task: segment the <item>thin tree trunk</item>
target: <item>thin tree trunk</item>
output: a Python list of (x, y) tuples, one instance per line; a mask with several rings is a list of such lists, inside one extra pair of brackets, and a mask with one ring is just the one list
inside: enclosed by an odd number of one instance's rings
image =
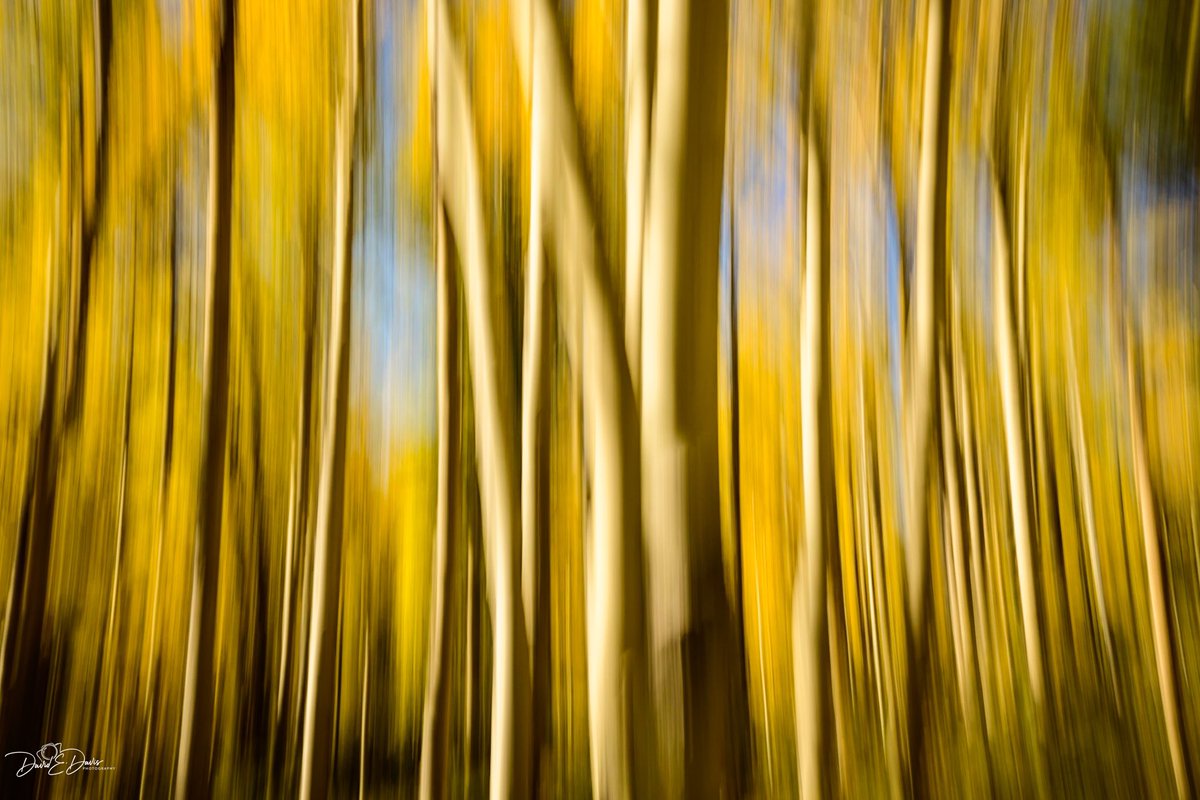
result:
[(1169, 608), (1166, 563), (1160, 539), (1158, 515), (1149, 465), (1142, 412), (1141, 390), (1135, 366), (1136, 357), (1130, 327), (1126, 327), (1126, 379), (1131, 422), (1132, 450), (1135, 487), (1141, 517), (1156, 664), (1167, 738), (1178, 797), (1189, 797), (1192, 783), (1184, 727), (1182, 720), (1183, 699), (1175, 653), (1176, 637)]
[(736, 763), (741, 771), (738, 792), (744, 792), (752, 769), (750, 746), (750, 702), (748, 676), (749, 664), (745, 633), (744, 549), (741, 479), (741, 433), (738, 263), (735, 209), (736, 205), (736, 189), (735, 154), (730, 147), (729, 208), (730, 287), (729, 300), (730, 326), (730, 421), (731, 434), (730, 449), (731, 468), (730, 472), (732, 517), (733, 583), (731, 594), (737, 605), (733, 608), (734, 634), (734, 652), (733, 711), (735, 718), (745, 720), (744, 736), (734, 741)]
[(905, 772), (911, 797), (926, 795), (923, 764), (924, 730), (924, 695), (926, 683), (928, 628), (926, 607), (930, 584), (927, 505), (933, 462), (932, 430), (937, 391), (936, 355), (940, 288), (944, 273), (947, 189), (948, 105), (950, 61), (948, 28), (951, 16), (948, 0), (932, 0), (928, 9), (922, 116), (918, 169), (917, 230), (912, 299), (910, 306), (910, 332), (904, 407), (905, 429), (904, 534), (906, 538), (907, 584), (907, 686), (905, 703), (909, 749)]
[(637, 409), (608, 271), (604, 264), (590, 189), (580, 152), (578, 124), (571, 97), (565, 50), (554, 9), (548, 0), (533, 0), (532, 8), (516, 3), (511, 12), (515, 49), (530, 108), (534, 139), (547, 145), (531, 147), (542, 183), (543, 223), (555, 268), (558, 305), (570, 357), (582, 386), (587, 463), (592, 489), (587, 579), (590, 743), (594, 794), (599, 797), (654, 796), (654, 748), (645, 644), (641, 523), (641, 477)]
[(321, 456), (313, 546), (312, 592), (299, 793), (302, 800), (330, 792), (334, 741), (337, 724), (334, 706), (337, 683), (340, 607), (342, 538), (349, 383), (349, 365), (353, 276), (352, 243), (355, 133), (362, 67), (361, 36), (361, 0), (355, 1), (348, 10), (350, 16), (344, 92), (335, 109), (335, 212), (330, 331), (326, 354), (324, 405), (321, 429)]
[(1116, 669), (1106, 595), (1100, 558), (1094, 497), (1092, 484), (1090, 454), (1084, 424), (1079, 372), (1076, 359), (1073, 316), (1068, 304), (1066, 324), (1067, 336), (1066, 340), (1068, 411), (1068, 432), (1078, 488), (1088, 555), (1088, 566), (1091, 576), (1098, 630), (1104, 652), (1105, 668), (1109, 671), (1115, 698), (1118, 690)]
[(105, 205), (107, 185), (107, 145), (110, 129), (109, 121), (111, 100), (108, 90), (108, 79), (111, 65), (113, 29), (111, 0), (92, 0), (94, 35), (94, 75), (96, 94), (96, 107), (84, 104), (84, 121), (80, 133), (85, 139), (95, 135), (94, 150), (89, 141), (81, 143), (84, 179), (82, 198), (82, 226), (80, 242), (80, 278), (77, 315), (72, 346), (72, 369), (67, 391), (65, 419), (74, 424), (80, 413), (87, 359), (92, 274), (102, 209)]
[(208, 797), (215, 696), (214, 651), (219, 563), (223, 512), (228, 394), (229, 319), (233, 170), (234, 156), (236, 9), (236, 0), (226, 0), (224, 7), (224, 30), (219, 52), (210, 131), (210, 149), (208, 259), (209, 263), (208, 318), (206, 433), (203, 458), (200, 509), (195, 538), (192, 593), (183, 707), (175, 783), (176, 797)]
[(797, 560), (792, 613), (796, 720), (801, 796), (810, 799), (833, 797), (836, 790), (836, 724), (833, 702), (827, 597), (830, 560), (836, 557), (836, 510), (834, 506), (829, 326), (829, 245), (828, 186), (815, 114), (809, 114), (806, 161), (806, 216), (803, 329), (801, 372), (805, 530)]
[(963, 516), (964, 498), (961, 482), (961, 464), (958, 449), (959, 437), (956, 428), (951, 397), (952, 384), (946, 363), (946, 355), (944, 350), (940, 362), (939, 394), (943, 471), (946, 483), (945, 487), (948, 525), (945, 534), (948, 541), (947, 555), (948, 573), (951, 583), (949, 595), (954, 639), (954, 648), (961, 707), (968, 727), (974, 726), (975, 717), (975, 684), (973, 676), (975, 660), (966, 578), (965, 537)]
[(429, 649), (423, 719), (420, 776), (420, 798), (432, 800), (446, 796), (445, 783), (449, 761), (449, 721), (450, 706), (449, 673), (451, 650), (448, 621), (454, 618), (453, 568), (458, 522), (455, 487), (459, 484), (459, 443), (460, 433), (459, 401), (458, 286), (453, 244), (449, 242), (445, 216), (439, 205), (436, 246), (437, 270), (438, 471), (436, 524)]
[[(972, 621), (976, 643), (976, 663), (979, 679), (979, 692), (983, 713), (985, 744), (991, 733), (994, 715), (990, 700), (991, 674), (992, 668), (985, 587), (984, 546), (984, 527), (981, 518), (973, 419), (966, 374), (956, 373), (954, 386), (960, 414), (968, 532), (969, 541), (968, 566), (970, 576)], [(965, 349), (958, 341), (966, 365)]]
[(994, 173), (992, 179), (993, 213), (993, 321), (998, 352), (1013, 531), (1027, 665), (1035, 704), (1041, 702), (1043, 690), (1041, 650), (1030, 527), (1029, 486), (1026, 464), (1027, 429), (1025, 421), (1018, 347), (1012, 301), (1012, 265), (1004, 203)]
[[(1151, 618), (1151, 631), (1165, 731), (1170, 753), (1175, 787), (1180, 798), (1190, 797), (1194, 783), (1189, 762), (1186, 733), (1182, 718), (1184, 698), (1176, 652), (1176, 637), (1168, 597), (1168, 571), (1159, 528), (1159, 514), (1150, 469), (1143, 411), (1139, 355), (1131, 321), (1126, 317), (1123, 326), (1118, 317), (1115, 290), (1111, 298), (1109, 318), (1114, 339), (1119, 342), (1123, 339), (1126, 397), (1129, 416), (1133, 478), (1141, 524)], [(1114, 291), (1121, 274), (1121, 224), (1114, 198), (1110, 212), (1113, 229), (1112, 264)]]
[(635, 394), (640, 390), (642, 303), (642, 266), (649, 166), (652, 106), (655, 76), (658, 0), (643, 0), (626, 4), (625, 99), (626, 129), (625, 142), (626, 212), (625, 291), (625, 336), (626, 352)]
[(535, 160), (532, 166), (530, 189), (531, 197), (523, 362), (521, 447), (522, 599), (529, 642), (531, 673), (530, 790), (535, 797), (541, 794), (541, 773), (549, 729), (550, 627), (549, 583), (549, 380), (548, 344), (550, 303), (548, 299), (542, 224), (541, 181), (537, 172), (543, 165)]
[[(488, 582), (494, 626), (492, 744), (490, 779), (492, 798), (523, 797), (529, 793), (528, 744), (530, 701), (529, 651), (521, 600), (519, 473), (512, 427), (513, 407), (512, 371), (507, 360), (505, 320), (496, 303), (485, 225), (478, 156), (466, 77), (460, 56), (447, 25), (432, 25), (431, 38), (437, 37), (431, 52), (438, 97), (435, 133), (439, 154), (439, 192), (456, 240), (461, 248), (475, 406), (477, 460), (479, 464)], [(438, 15), (450, 19), (445, 0), (439, 0)]]

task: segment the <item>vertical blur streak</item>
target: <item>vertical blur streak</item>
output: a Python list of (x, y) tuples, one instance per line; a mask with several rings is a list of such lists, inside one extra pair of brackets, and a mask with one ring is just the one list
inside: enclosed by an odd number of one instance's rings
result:
[[(449, 754), (451, 640), (447, 622), (457, 618), (451, 572), (459, 531), (455, 487), (459, 479), (460, 436), (458, 407), (459, 397), (458, 287), (454, 245), (448, 241), (449, 229), (438, 192), (437, 147), (431, 155), (435, 213), (434, 242), (436, 279), (437, 439), (437, 491), (430, 628), (421, 741), (421, 759), (418, 791), (421, 800), (432, 800), (444, 796)], [(431, 0), (427, 5), (427, 46), (436, 65), (440, 21), (439, 4)], [(431, 124), (437, 125), (437, 84), (430, 87)], [(464, 748), (469, 756), (469, 741)]]
[(945, 274), (947, 175), (949, 71), (949, 0), (931, 0), (928, 10), (918, 173), (917, 234), (911, 309), (904, 410), (906, 464), (904, 530), (907, 566), (908, 661), (906, 703), (908, 745), (907, 778), (909, 791), (915, 796), (926, 795), (923, 746), (925, 742), (925, 694), (930, 641), (927, 609), (932, 571), (929, 566), (927, 499), (932, 481), (931, 436), (937, 377), (935, 367), (941, 281)]
[(460, 440), (458, 404), (458, 285), (453, 243), (449, 242), (444, 212), (439, 210), (436, 226), (437, 314), (438, 448), (437, 504), (432, 587), (430, 641), (423, 715), (419, 796), (425, 800), (444, 796), (449, 744), (450, 702), (449, 695), (450, 639), (448, 622), (457, 618), (451, 573), (460, 534), (453, 488), (459, 478), (459, 452)]
[(353, 260), (351, 254), (351, 227), (354, 222), (353, 203), (356, 130), (359, 114), (359, 89), (362, 73), (360, 31), (363, 0), (355, 0), (350, 6), (342, 92), (338, 97), (335, 114), (335, 217), (330, 332), (326, 356), (323, 419), (321, 424), (320, 463), (314, 543), (311, 604), (299, 797), (303, 800), (328, 794), (333, 770), (335, 731), (333, 705), (337, 679), (345, 483), (346, 446), (349, 382), (350, 314), (353, 280)]
[(562, 798), (1191, 797), (1200, 771), (1200, 8), (1194, 0), (727, 0), (0, 0), (0, 589), (0, 796)]
[(192, 592), (183, 705), (175, 782), (176, 797), (200, 798), (208, 795), (216, 697), (214, 659), (225, 478), (225, 450), (229, 396), (229, 371), (230, 277), (232, 257), (232, 204), (236, 97), (235, 56), (237, 33), (237, 0), (225, 0), (214, 93), (210, 114), (209, 195), (207, 214), (207, 239), (206, 346), (203, 359), (206, 367), (205, 441), (199, 514), (195, 535)]

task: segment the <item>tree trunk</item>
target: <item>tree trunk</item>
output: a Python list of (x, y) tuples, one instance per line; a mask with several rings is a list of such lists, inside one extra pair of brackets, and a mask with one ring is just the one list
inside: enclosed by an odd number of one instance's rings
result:
[[(542, 224), (541, 183), (536, 172), (531, 177), (531, 197), (523, 362), (521, 445), (522, 595), (531, 669), (530, 789), (533, 796), (541, 796), (541, 769), (546, 748), (550, 722), (549, 691), (550, 664), (549, 539), (550, 520), (549, 497), (549, 374), (548, 345), (550, 304), (548, 299)], [(535, 162), (532, 169), (538, 170), (542, 165)]]
[(732, 795), (737, 792), (739, 766), (731, 743), (744, 733), (733, 716), (737, 651), (728, 592), (712, 589), (725, 586), (720, 529), (717, 415), (719, 245), (724, 155), (728, 12), (726, 0), (662, 0), (659, 7), (656, 78), (642, 268), (642, 301), (654, 314), (642, 316), (642, 418), (643, 514), (649, 566), (652, 657), (664, 787), (667, 796)]
[(940, 432), (948, 525), (944, 534), (947, 540), (946, 559), (950, 587), (949, 596), (956, 668), (961, 707), (968, 726), (973, 726), (976, 716), (975, 652), (971, 624), (970, 602), (967, 587), (965, 546), (964, 499), (962, 484), (962, 465), (959, 449), (959, 440), (951, 396), (952, 381), (949, 374), (947, 354), (943, 351), (940, 358), (939, 381)]
[(1035, 703), (1040, 703), (1043, 689), (1042, 662), (1030, 526), (1029, 489), (1025, 450), (1027, 439), (1018, 345), (1012, 299), (1012, 266), (1005, 207), (994, 173), (992, 179), (993, 213), (993, 324), (998, 353), (1012, 520), (1022, 618), (1030, 682)]
[(833, 797), (836, 790), (836, 723), (833, 704), (827, 600), (830, 560), (837, 557), (836, 509), (834, 505), (829, 325), (830, 312), (828, 187), (816, 114), (810, 114), (806, 147), (805, 253), (801, 379), (805, 532), (798, 557), (793, 592), (793, 649), (797, 737), (801, 796), (811, 799)]
[(640, 388), (642, 294), (642, 264), (649, 169), (651, 119), (655, 72), (658, 0), (642, 0), (626, 4), (625, 103), (626, 122), (625, 143), (626, 211), (625, 292), (625, 334), (626, 352), (635, 394)]
[(1079, 372), (1076, 359), (1073, 316), (1068, 304), (1066, 321), (1067, 339), (1065, 345), (1068, 368), (1067, 385), (1068, 401), (1068, 435), (1075, 466), (1076, 482), (1079, 490), (1088, 557), (1088, 569), (1090, 573), (1099, 633), (1105, 656), (1105, 669), (1109, 671), (1115, 698), (1117, 694), (1117, 666), (1114, 657), (1106, 594), (1100, 560), (1095, 504), (1093, 493), (1090, 456), (1084, 423)]
[[(492, 744), (490, 790), (492, 798), (523, 797), (529, 793), (527, 746), (530, 695), (529, 652), (521, 601), (519, 476), (514, 439), (512, 373), (508, 363), (505, 319), (496, 302), (486, 234), (477, 149), (465, 72), (448, 25), (434, 25), (430, 14), (431, 50), (438, 97), (435, 133), (439, 154), (439, 189), (455, 239), (461, 249), (476, 416), (476, 449), (479, 466), (488, 582), (494, 626)], [(450, 18), (445, 0), (439, 0), (438, 15)]]
[(351, 4), (345, 91), (335, 110), (335, 211), (330, 336), (326, 351), (325, 389), (321, 435), (321, 455), (313, 545), (312, 591), (299, 797), (325, 796), (330, 790), (337, 718), (334, 707), (338, 659), (338, 635), (349, 380), (349, 364), (353, 276), (352, 243), (355, 131), (362, 69), (360, 1)]
[(420, 776), (420, 797), (425, 800), (444, 797), (447, 791), (445, 782), (449, 760), (449, 714), (450, 710), (449, 671), (451, 656), (451, 642), (448, 632), (448, 621), (454, 618), (453, 565), (458, 525), (455, 487), (459, 484), (459, 371), (457, 266), (453, 261), (454, 247), (449, 241), (445, 216), (439, 206), (437, 224), (437, 316), (438, 448), (437, 507), (429, 648), (423, 719)]
[(542, 186), (543, 224), (555, 268), (558, 305), (568, 351), (582, 387), (588, 470), (593, 491), (587, 577), (589, 719), (593, 787), (596, 797), (656, 796), (653, 736), (645, 648), (638, 415), (628, 364), (622, 356), (622, 336), (608, 270), (604, 264), (591, 192), (580, 152), (578, 124), (570, 92), (566, 55), (553, 6), (546, 0), (533, 0), (532, 9), (518, 2), (511, 12), (515, 49), (531, 112), (532, 152)]
[(924, 695), (926, 680), (928, 637), (926, 607), (930, 584), (927, 505), (933, 461), (932, 428), (937, 391), (936, 356), (938, 323), (939, 285), (944, 274), (947, 188), (948, 105), (950, 62), (948, 27), (951, 16), (948, 0), (932, 0), (928, 10), (921, 132), (918, 166), (917, 230), (912, 299), (910, 305), (910, 335), (904, 403), (905, 433), (904, 532), (906, 547), (908, 671), (905, 704), (909, 748), (905, 776), (912, 797), (926, 796), (923, 773)]
[(206, 433), (203, 460), (199, 518), (195, 536), (193, 580), (183, 706), (175, 786), (177, 797), (208, 797), (215, 697), (214, 652), (218, 581), (223, 512), (228, 394), (229, 306), (235, 114), (235, 54), (237, 30), (236, 0), (226, 0), (224, 7), (225, 28), (220, 47), (210, 133), (210, 165), (208, 253), (209, 266), (207, 382)]
[(1175, 787), (1180, 798), (1190, 797), (1193, 783), (1182, 716), (1183, 698), (1175, 647), (1176, 634), (1168, 601), (1168, 577), (1160, 536), (1158, 511), (1150, 469), (1143, 412), (1139, 370), (1139, 355), (1133, 332), (1133, 325), (1127, 315), (1123, 322), (1118, 311), (1119, 289), (1123, 271), (1123, 227), (1117, 200), (1116, 168), (1109, 162), (1110, 187), (1109, 210), (1111, 231), (1110, 248), (1110, 279), (1113, 285), (1109, 300), (1108, 319), (1114, 350), (1123, 349), (1124, 362), (1126, 399), (1129, 417), (1134, 488), (1140, 515), (1151, 618), (1151, 631), (1165, 731), (1170, 753)]

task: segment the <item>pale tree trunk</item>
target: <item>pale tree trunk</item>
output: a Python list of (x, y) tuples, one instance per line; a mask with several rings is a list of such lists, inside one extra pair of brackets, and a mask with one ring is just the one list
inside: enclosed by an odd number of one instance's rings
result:
[(947, 100), (949, 88), (949, 1), (932, 0), (928, 8), (922, 115), (918, 167), (917, 232), (910, 314), (904, 402), (905, 441), (904, 506), (904, 532), (906, 549), (908, 670), (905, 709), (908, 735), (907, 780), (911, 795), (925, 796), (923, 761), (924, 709), (928, 643), (927, 600), (929, 594), (928, 529), (927, 505), (933, 464), (932, 428), (937, 392), (936, 359), (939, 293), (938, 287), (944, 273), (946, 210), (946, 163), (948, 128)]
[(1078, 486), (1088, 555), (1088, 565), (1091, 576), (1099, 632), (1105, 655), (1105, 667), (1109, 672), (1115, 698), (1118, 690), (1116, 669), (1103, 575), (1101, 566), (1091, 472), (1090, 455), (1084, 424), (1079, 372), (1076, 357), (1073, 316), (1068, 303), (1066, 325), (1067, 334), (1066, 351), (1068, 370), (1067, 382), (1068, 402), (1068, 434), (1075, 465), (1076, 482)]
[(740, 767), (733, 742), (743, 733), (734, 717), (737, 650), (728, 592), (713, 588), (725, 586), (720, 528), (717, 414), (718, 266), (724, 155), (728, 12), (726, 0), (662, 0), (659, 5), (657, 58), (642, 271), (643, 314), (641, 403), (643, 514), (649, 569), (652, 656), (662, 775), (667, 796), (732, 795), (738, 791)]
[(438, 204), (436, 248), (437, 288), (437, 351), (438, 429), (437, 498), (429, 646), (423, 718), (419, 792), (422, 800), (434, 800), (445, 796), (449, 749), (450, 694), (449, 679), (451, 648), (448, 625), (455, 616), (453, 582), (458, 516), (455, 488), (459, 481), (459, 441), (460, 435), (458, 363), (458, 305), (457, 267), (453, 258), (454, 249), (448, 238), (444, 212)]
[(1131, 325), (1127, 324), (1125, 330), (1126, 352), (1125, 360), (1127, 399), (1130, 417), (1131, 443), (1135, 488), (1141, 521), (1151, 615), (1151, 625), (1165, 727), (1176, 788), (1180, 798), (1190, 797), (1191, 777), (1182, 715), (1183, 697), (1175, 654), (1176, 638), (1167, 593), (1166, 555), (1162, 551), (1158, 514), (1151, 476), (1145, 433), (1138, 360)]
[[(523, 797), (529, 794), (527, 740), (529, 729), (530, 680), (528, 644), (520, 598), (520, 527), (519, 478), (513, 429), (513, 392), (505, 345), (504, 318), (496, 302), (486, 234), (477, 147), (464, 68), (448, 25), (433, 25), (431, 13), (433, 70), (437, 86), (435, 133), (439, 155), (439, 190), (455, 240), (461, 250), (476, 414), (476, 441), (485, 537), (485, 557), (494, 628), (492, 739), (490, 790), (492, 798)], [(449, 19), (446, 0), (439, 0), (438, 15)]]
[(642, 294), (642, 263), (649, 168), (651, 115), (655, 73), (655, 55), (657, 12), (657, 0), (636, 0), (626, 5), (625, 100), (626, 125), (625, 140), (626, 153), (625, 174), (626, 181), (625, 322), (626, 352), (635, 393), (640, 385)]
[(523, 610), (528, 639), (531, 676), (530, 789), (534, 796), (541, 796), (542, 763), (550, 758), (545, 751), (550, 722), (549, 689), (550, 667), (549, 540), (549, 405), (548, 316), (550, 309), (546, 276), (542, 223), (541, 182), (539, 172), (543, 165), (536, 160), (531, 164), (529, 250), (526, 280), (521, 409), (521, 508), (522, 540), (521, 569)]
[(943, 471), (945, 478), (946, 516), (947, 526), (944, 534), (947, 540), (946, 559), (950, 588), (949, 596), (956, 668), (961, 707), (968, 727), (973, 726), (975, 719), (975, 685), (973, 677), (975, 658), (971, 630), (964, 547), (963, 494), (961, 481), (959, 442), (950, 395), (952, 383), (948, 372), (946, 352), (942, 351), (939, 372), (940, 419)]
[[(433, 148), (433, 184), (435, 188), (435, 242), (436, 274), (438, 431), (437, 492), (429, 639), (422, 730), (419, 795), (422, 800), (430, 800), (444, 796), (449, 754), (450, 689), (449, 685), (450, 639), (447, 622), (454, 617), (453, 569), (457, 512), (455, 488), (459, 480), (460, 399), (459, 369), (457, 264), (453, 262), (454, 247), (450, 243), (444, 207), (436, 198), (438, 152)], [(431, 9), (429, 48), (437, 48), (437, 28), (441, 23), (436, 6)], [(436, 125), (437, 84), (434, 80), (431, 88), (433, 114), (429, 124)]]
[(350, 323), (353, 279), (352, 274), (351, 242), (354, 145), (361, 68), (361, 0), (350, 5), (344, 91), (335, 108), (334, 230), (330, 327), (326, 353), (325, 383), (320, 438), (320, 458), (313, 546), (312, 595), (307, 653), (307, 674), (301, 750), (300, 797), (325, 796), (331, 788), (334, 731), (337, 721), (334, 711), (338, 655), (338, 616), (341, 581), (341, 560), (349, 383)]
[(1182, 699), (1178, 664), (1176, 660), (1172, 617), (1168, 604), (1158, 513), (1150, 469), (1134, 338), (1132, 324), (1128, 319), (1122, 320), (1121, 308), (1125, 233), (1119, 203), (1120, 193), (1118, 163), (1115, 156), (1107, 150), (1104, 155), (1107, 183), (1107, 207), (1109, 230), (1108, 296), (1107, 317), (1111, 351), (1115, 360), (1124, 357), (1126, 399), (1129, 417), (1134, 485), (1141, 522), (1151, 616), (1151, 629), (1160, 696), (1175, 785), (1179, 797), (1189, 797), (1194, 783), (1189, 762), (1184, 727), (1181, 717)]
[(806, 147), (806, 179), (801, 376), (802, 452), (804, 487), (804, 535), (797, 558), (792, 610), (796, 724), (801, 796), (809, 799), (833, 797), (836, 791), (836, 725), (832, 690), (827, 593), (830, 559), (836, 557), (836, 511), (834, 507), (829, 327), (830, 301), (827, 183), (815, 114), (810, 114)]
[(208, 797), (215, 697), (214, 654), (219, 564), (223, 514), (228, 395), (229, 311), (235, 112), (235, 53), (237, 33), (236, 0), (226, 0), (224, 7), (224, 31), (220, 47), (210, 126), (210, 145), (207, 258), (209, 263), (207, 299), (207, 346), (205, 354), (207, 400), (199, 518), (195, 533), (192, 592), (183, 703), (175, 784), (176, 797)]
[(553, 6), (548, 0), (532, 0), (532, 8), (516, 3), (511, 12), (515, 49), (531, 112), (534, 145), (531, 150), (541, 186), (542, 222), (555, 274), (561, 325), (582, 392), (588, 471), (593, 492), (587, 565), (588, 696), (593, 793), (599, 798), (655, 796), (654, 746), (647, 671), (642, 580), (641, 501), (638, 418), (613, 289), (603, 257), (591, 192), (580, 152), (578, 123), (571, 96), (565, 49)]
[(1012, 266), (1004, 204), (994, 173), (992, 177), (993, 217), (993, 251), (992, 268), (993, 324), (998, 353), (1012, 523), (1018, 575), (1018, 583), (1028, 671), (1035, 704), (1041, 702), (1043, 688), (1041, 651), (1030, 528), (1029, 485), (1026, 467), (1026, 427), (1012, 295)]
[(975, 445), (975, 432), (966, 370), (967, 358), (959, 327), (954, 343), (965, 369), (956, 373), (953, 387), (961, 424), (964, 488), (966, 499), (968, 543), (969, 552), (967, 558), (970, 581), (973, 634), (976, 641), (976, 660), (985, 736), (990, 736), (994, 715), (991, 704), (991, 656), (985, 587), (985, 570), (983, 560), (985, 543), (981, 516)]
[(1123, 323), (1118, 312), (1118, 287), (1121, 280), (1123, 252), (1123, 231), (1114, 189), (1110, 201), (1111, 248), (1110, 263), (1112, 286), (1109, 307), (1109, 326), (1114, 348), (1123, 347), (1126, 399), (1129, 418), (1134, 487), (1141, 524), (1151, 618), (1151, 631), (1165, 732), (1169, 748), (1175, 787), (1180, 798), (1190, 797), (1193, 783), (1182, 716), (1183, 698), (1175, 647), (1176, 634), (1169, 605), (1166, 568), (1159, 526), (1159, 516), (1150, 469), (1143, 412), (1139, 354), (1128, 309)]

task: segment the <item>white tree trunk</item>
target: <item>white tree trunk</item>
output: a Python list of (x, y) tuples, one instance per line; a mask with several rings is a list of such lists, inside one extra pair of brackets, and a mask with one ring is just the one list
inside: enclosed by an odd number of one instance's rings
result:
[(793, 601), (793, 649), (797, 737), (801, 795), (810, 799), (833, 796), (836, 780), (832, 745), (836, 738), (832, 690), (827, 597), (828, 562), (836, 545), (833, 533), (832, 447), (830, 404), (828, 241), (822, 157), (812, 129), (807, 137), (802, 343), (801, 372), (802, 457), (804, 489), (805, 531), (797, 561)]
[(625, 69), (626, 156), (625, 171), (626, 184), (625, 317), (625, 335), (626, 351), (635, 393), (640, 389), (642, 295), (642, 263), (649, 163), (651, 116), (654, 83), (655, 25), (657, 18), (657, 0), (636, 0), (627, 4)]
[(1131, 443), (1135, 489), (1140, 513), (1151, 616), (1151, 625), (1161, 702), (1176, 789), (1180, 798), (1191, 797), (1190, 771), (1181, 710), (1182, 703), (1174, 645), (1173, 625), (1168, 604), (1165, 568), (1158, 522), (1158, 515), (1150, 470), (1142, 409), (1141, 391), (1136, 366), (1138, 360), (1131, 329), (1126, 323), (1126, 379), (1127, 399), (1130, 417)]
[(1041, 702), (1043, 682), (1039, 628), (1030, 529), (1029, 485), (1026, 467), (1026, 429), (1018, 350), (1012, 299), (1012, 266), (1003, 200), (993, 174), (992, 180), (993, 214), (993, 323), (998, 353), (1012, 521), (1027, 663), (1034, 701)]
[(644, 605), (642, 588), (640, 466), (638, 455), (638, 420), (629, 368), (625, 359), (615, 296), (599, 240), (592, 196), (581, 154), (565, 52), (553, 5), (547, 0), (533, 0), (531, 8), (519, 2), (510, 9), (515, 49), (531, 113), (533, 142), (531, 150), (538, 177), (543, 230), (555, 270), (561, 326), (583, 395), (587, 467), (593, 491), (589, 541), (587, 601), (589, 724), (594, 795), (600, 798), (653, 796), (654, 758), (645, 650)]
[(738, 735), (731, 712), (735, 668), (732, 661), (742, 656), (734, 645), (729, 593), (716, 588), (725, 586), (720, 527), (717, 414), (717, 373), (719, 253), (724, 158), (728, 15), (727, 0), (660, 0), (652, 132), (642, 268), (642, 302), (652, 313), (642, 315), (641, 390), (643, 513), (649, 568), (652, 655), (662, 774), (667, 795), (695, 796), (699, 792), (735, 794), (735, 752), (729, 741)]
[(521, 410), (521, 512), (522, 534), (521, 574), (524, 617), (528, 638), (531, 681), (530, 787), (535, 796), (540, 794), (541, 765), (548, 722), (548, 706), (550, 612), (549, 599), (549, 478), (548, 467), (550, 426), (549, 421), (548, 301), (542, 221), (540, 164), (535, 160), (531, 167), (531, 195), (528, 262), (526, 281)]
[[(503, 314), (497, 306), (486, 233), (478, 154), (466, 75), (449, 25), (438, 25), (433, 33), (437, 44), (429, 51), (436, 61), (431, 71), (437, 83), (435, 133), (439, 157), (439, 191), (456, 241), (461, 252), (476, 415), (476, 448), (479, 467), (489, 593), (494, 629), (492, 739), (490, 794), (495, 800), (528, 795), (526, 741), (529, 730), (529, 700), (528, 645), (520, 599), (520, 535), (519, 478), (513, 429), (514, 394), (503, 332)], [(450, 19), (446, 0), (438, 0), (440, 17)]]
[(931, 440), (934, 405), (936, 401), (937, 287), (943, 271), (945, 240), (945, 185), (946, 109), (941, 107), (948, 90), (947, 48), (948, 4), (945, 0), (932, 0), (928, 9), (917, 193), (917, 230), (911, 301), (909, 305), (910, 324), (904, 393), (905, 453), (903, 534), (906, 539), (908, 674), (906, 705), (909, 753), (906, 760), (909, 791), (923, 795), (923, 707), (927, 641), (926, 606), (929, 582), (927, 505), (933, 457)]

